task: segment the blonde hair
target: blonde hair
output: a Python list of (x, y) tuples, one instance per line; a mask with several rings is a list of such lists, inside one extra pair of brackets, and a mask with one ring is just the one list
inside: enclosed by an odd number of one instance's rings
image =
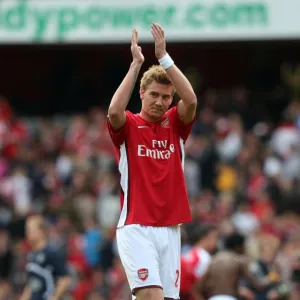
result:
[[(141, 79), (140, 86), (142, 89), (146, 90), (149, 85), (153, 82), (157, 82), (159, 84), (168, 85), (172, 85), (172, 83), (167, 74), (165, 70), (159, 65), (153, 65), (144, 73)], [(173, 86), (173, 93), (175, 93), (175, 90)]]

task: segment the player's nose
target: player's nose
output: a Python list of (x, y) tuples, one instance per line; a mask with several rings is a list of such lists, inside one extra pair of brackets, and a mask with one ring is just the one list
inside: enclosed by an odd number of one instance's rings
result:
[(160, 97), (158, 97), (155, 103), (155, 105), (161, 107), (163, 105), (162, 102), (162, 98)]

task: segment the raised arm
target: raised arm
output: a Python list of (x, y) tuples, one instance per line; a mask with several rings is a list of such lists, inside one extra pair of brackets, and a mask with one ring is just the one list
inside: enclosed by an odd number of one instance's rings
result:
[(180, 118), (183, 122), (187, 124), (193, 121), (195, 115), (197, 103), (197, 98), (191, 85), (187, 78), (173, 62), (166, 50), (166, 42), (165, 38), (164, 31), (159, 24), (153, 23), (152, 26), (152, 31), (151, 31), (155, 41), (155, 54), (161, 65), (165, 68), (168, 75), (177, 92), (181, 98), (178, 104), (178, 113)]
[(111, 101), (108, 111), (109, 120), (113, 129), (117, 130), (121, 128), (125, 124), (126, 118), (125, 110), (132, 94), (139, 73), (142, 65), (144, 61), (144, 57), (141, 50), (141, 47), (138, 46), (138, 35), (137, 31), (133, 28), (132, 33), (131, 50), (133, 59), (128, 72), (117, 90), (114, 95)]

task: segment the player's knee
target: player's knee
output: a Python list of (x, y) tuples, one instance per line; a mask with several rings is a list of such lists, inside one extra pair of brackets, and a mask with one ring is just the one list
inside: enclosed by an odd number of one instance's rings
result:
[(139, 289), (141, 290), (136, 291), (136, 299), (139, 300), (162, 300), (164, 299), (162, 289), (158, 288), (146, 287), (148, 288)]

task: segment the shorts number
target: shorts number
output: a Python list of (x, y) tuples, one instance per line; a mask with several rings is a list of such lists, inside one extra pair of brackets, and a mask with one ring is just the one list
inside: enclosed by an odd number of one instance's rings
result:
[(179, 275), (179, 270), (176, 270), (176, 277), (175, 286), (177, 289), (178, 285)]

